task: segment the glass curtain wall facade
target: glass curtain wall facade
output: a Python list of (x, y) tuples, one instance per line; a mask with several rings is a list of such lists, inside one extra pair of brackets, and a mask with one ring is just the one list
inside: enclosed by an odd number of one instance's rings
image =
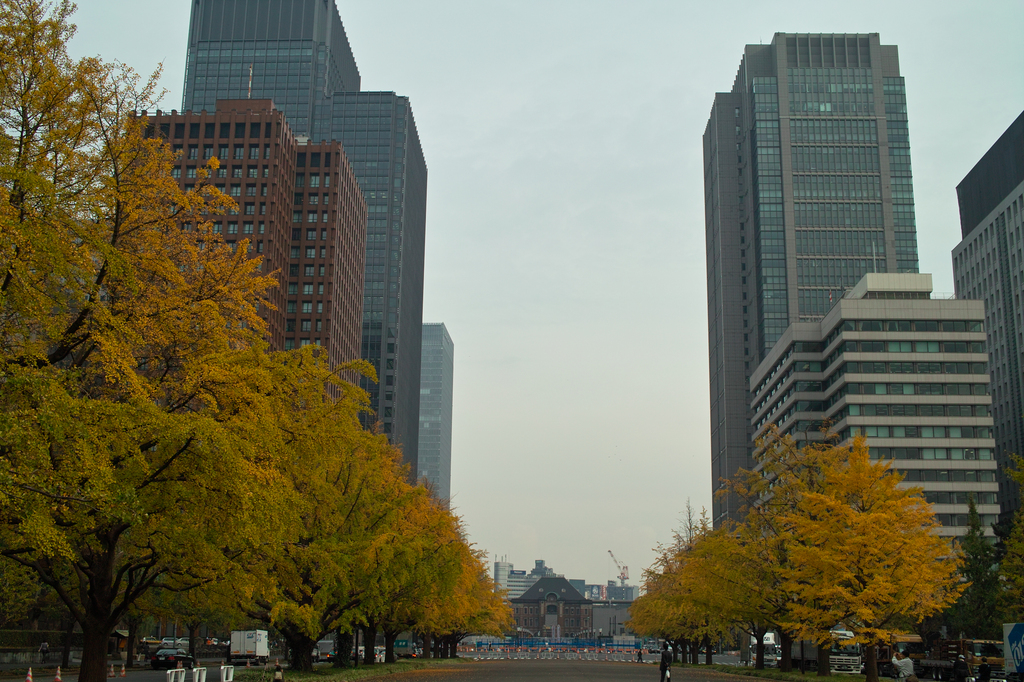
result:
[(419, 464), (418, 479), (429, 481), (438, 499), (448, 501), (451, 496), (451, 465), (454, 345), (444, 323), (425, 323), (423, 327), (419, 425)]
[(364, 382), (376, 414), (365, 419), (368, 427), (378, 426), (401, 448), (414, 476), (417, 471), (420, 359), (427, 170), (408, 99), (391, 92), (361, 92), (359, 73), (334, 0), (194, 0), (190, 28), (183, 109), (214, 111), (217, 98), (268, 98), (283, 112), (295, 135), (317, 140), (341, 141), (368, 207), (361, 355), (378, 369), (379, 383)]
[(319, 120), (329, 126), (330, 96), (337, 91), (360, 90), (360, 76), (338, 12), (333, 0), (195, 0), (192, 10), (186, 68), (183, 109), (214, 111), (216, 99), (272, 99), (276, 108), (284, 112), (294, 134), (318, 140), (332, 139), (314, 124)]
[[(843, 294), (867, 273), (918, 272), (905, 91), (895, 46), (881, 45), (878, 34), (776, 34), (769, 45), (747, 45), (731, 92), (717, 93), (704, 137), (712, 466), (712, 487), (715, 492), (741, 468), (752, 467), (749, 375), (793, 322), (820, 320)], [(716, 525), (739, 511), (736, 498), (715, 498), (713, 515)]]
[(419, 413), (425, 218), (427, 170), (408, 99), (389, 92), (335, 93), (331, 135), (341, 140), (363, 191), (368, 208), (367, 251), (363, 306), (362, 357), (374, 364), (380, 380), (377, 384), (363, 380), (382, 428), (402, 449), (414, 475), (418, 468), (417, 444)]

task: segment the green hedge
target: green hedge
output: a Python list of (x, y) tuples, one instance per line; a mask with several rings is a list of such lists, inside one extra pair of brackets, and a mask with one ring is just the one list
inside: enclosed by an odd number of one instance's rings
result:
[[(0, 648), (21, 650), (28, 649), (37, 650), (42, 642), (47, 642), (51, 651), (60, 650), (63, 646), (65, 632), (61, 631), (29, 630), (0, 630)], [(74, 632), (71, 636), (71, 647), (81, 647), (84, 641), (82, 632)]]

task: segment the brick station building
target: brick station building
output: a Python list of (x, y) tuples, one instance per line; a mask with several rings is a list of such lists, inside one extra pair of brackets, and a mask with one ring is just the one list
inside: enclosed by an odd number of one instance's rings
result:
[[(238, 208), (224, 215), (210, 217), (215, 229), (230, 246), (248, 239), (250, 254), (263, 257), (263, 273), (279, 272), (279, 285), (266, 295), (276, 310), (261, 305), (260, 313), (268, 323), (268, 340), (273, 350), (286, 350), (311, 344), (324, 347), (332, 367), (360, 356), (367, 208), (356, 180), (340, 142), (312, 142), (293, 134), (282, 113), (269, 99), (255, 100), (217, 100), (216, 112), (174, 111), (148, 115), (147, 134), (163, 136), (179, 155), (172, 172), (185, 191), (207, 181), (236, 201)], [(198, 173), (214, 156), (220, 161), (216, 173), (204, 181)]]
[(519, 597), (511, 599), (517, 631), (526, 631), (535, 636), (558, 637), (570, 637), (593, 630), (592, 603), (587, 599), (563, 577), (545, 577), (540, 579)]

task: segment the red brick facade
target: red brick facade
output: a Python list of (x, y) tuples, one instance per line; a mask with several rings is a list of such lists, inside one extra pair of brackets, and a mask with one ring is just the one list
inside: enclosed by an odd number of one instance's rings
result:
[(360, 357), (362, 303), (366, 230), (366, 206), (355, 177), (339, 142), (310, 143), (293, 135), (281, 112), (268, 100), (218, 100), (216, 112), (156, 112), (148, 121), (151, 133), (163, 136), (180, 155), (174, 171), (184, 189), (195, 186), (197, 172), (215, 155), (221, 163), (215, 175), (207, 181), (236, 200), (239, 210), (211, 218), (228, 244), (250, 239), (250, 254), (263, 257), (263, 272), (278, 272), (280, 285), (267, 294), (276, 311), (264, 306), (260, 311), (268, 325), (268, 340), (275, 351), (310, 344), (323, 346), (333, 366)]

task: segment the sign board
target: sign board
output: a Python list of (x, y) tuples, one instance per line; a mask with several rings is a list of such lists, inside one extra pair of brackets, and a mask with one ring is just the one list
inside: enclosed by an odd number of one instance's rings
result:
[(1015, 672), (1019, 674), (1024, 673), (1024, 623), (1011, 623), (1007, 624), (1003, 624), (1005, 672), (1009, 674)]
[(397, 647), (404, 648), (409, 646), (409, 644), (408, 640), (397, 640), (394, 642), (394, 646)]

